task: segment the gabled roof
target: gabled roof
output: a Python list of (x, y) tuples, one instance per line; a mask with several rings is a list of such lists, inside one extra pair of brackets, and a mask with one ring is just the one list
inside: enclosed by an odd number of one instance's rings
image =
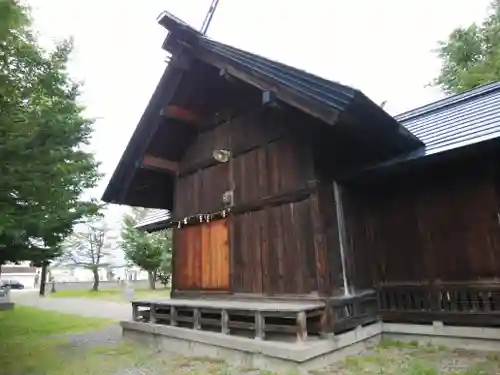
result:
[[(361, 149), (376, 154), (379, 160), (391, 157), (417, 149), (424, 145), (421, 141), (381, 108), (358, 90), (335, 82), (329, 81), (306, 72), (209, 39), (185, 23), (169, 13), (164, 12), (158, 22), (170, 31), (163, 48), (172, 53), (172, 61), (167, 68), (114, 173), (102, 198), (106, 202), (154, 208), (172, 209), (174, 179), (156, 172), (141, 169), (140, 163), (162, 120), (161, 110), (170, 103), (180, 83), (183, 72), (183, 61), (193, 59), (215, 68), (222, 73), (233, 77), (292, 107), (319, 119), (335, 128), (338, 123), (349, 124), (339, 131), (347, 132), (362, 143)], [(155, 188), (162, 191), (161, 202), (150, 192)], [(156, 137), (176, 143), (175, 137)], [(178, 152), (171, 160), (178, 162), (182, 152)], [(161, 128), (166, 129), (170, 124), (163, 124)], [(359, 150), (351, 149), (351, 153), (355, 154)], [(309, 122), (305, 121), (302, 126), (308, 126)]]
[(181, 32), (193, 36), (197, 43), (206, 50), (216, 53), (251, 71), (256, 75), (260, 75), (293, 88), (301, 94), (315, 99), (338, 110), (344, 110), (349, 104), (357, 92), (353, 87), (346, 86), (334, 81), (329, 81), (293, 67), (259, 56), (255, 54), (232, 47), (210, 39), (174, 15), (165, 11), (159, 16), (159, 23), (172, 32)]
[[(367, 121), (374, 131), (378, 133), (394, 132), (397, 136), (400, 147), (407, 150), (416, 148), (423, 145), (419, 139), (400, 124), (391, 116), (357, 89), (347, 86), (335, 81), (330, 81), (305, 71), (210, 39), (170, 13), (165, 11), (159, 18), (159, 23), (168, 29), (172, 35), (186, 41), (200, 51), (199, 55), (234, 76), (265, 91), (270, 90), (280, 99), (329, 123), (335, 122), (338, 116), (343, 114), (357, 118), (362, 121)], [(215, 55), (219, 59), (210, 59)], [(169, 44), (167, 39), (165, 46)]]
[(169, 221), (171, 216), (169, 210), (157, 209), (150, 209), (144, 218), (138, 222), (135, 228), (143, 231), (150, 232), (162, 229)]

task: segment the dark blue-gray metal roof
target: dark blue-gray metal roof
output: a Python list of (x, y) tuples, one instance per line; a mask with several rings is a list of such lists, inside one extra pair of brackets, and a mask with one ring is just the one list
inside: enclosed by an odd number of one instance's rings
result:
[[(171, 34), (183, 35), (190, 43), (202, 50), (210, 52), (228, 61), (240, 70), (247, 72), (249, 77), (263, 77), (274, 86), (278, 86), (289, 90), (295, 94), (326, 109), (335, 111), (340, 114), (344, 112), (349, 113), (350, 116), (370, 119), (370, 125), (376, 129), (376, 136), (381, 136), (385, 133), (388, 137), (392, 137), (398, 149), (409, 151), (422, 146), (422, 142), (359, 90), (342, 84), (338, 82), (325, 79), (305, 71), (210, 39), (170, 13), (164, 11), (159, 18), (159, 23), (169, 30)], [(278, 96), (280, 90), (276, 89)]]
[(201, 43), (203, 47), (237, 63), (240, 66), (246, 67), (253, 72), (259, 73), (278, 83), (285, 85), (304, 95), (308, 96), (340, 111), (345, 110), (352, 100), (357, 92), (353, 87), (346, 86), (334, 81), (330, 81), (312, 74), (285, 64), (268, 59), (204, 37)]
[(160, 24), (167, 28), (170, 32), (180, 31), (194, 35), (202, 47), (227, 58), (237, 63), (241, 66), (246, 67), (254, 72), (264, 75), (275, 81), (296, 89), (303, 94), (313, 97), (331, 106), (340, 111), (345, 109), (350, 103), (357, 91), (351, 87), (343, 85), (337, 82), (329, 81), (293, 67), (232, 47), (210, 39), (182, 20), (178, 18), (170, 12), (164, 11), (158, 18)]
[(384, 169), (389, 169), (397, 165), (402, 165), (412, 161), (436, 160), (443, 154), (457, 153), (468, 150), (468, 146), (481, 146), (489, 144), (496, 139), (500, 139), (500, 81), (481, 86), (471, 90), (445, 98), (421, 107), (400, 114), (395, 117), (402, 125), (424, 142), (425, 146), (381, 163), (369, 167), (355, 173), (354, 176), (361, 176), (365, 173), (380, 172)]
[(489, 140), (500, 137), (500, 82), (495, 82), (468, 91), (460, 94), (454, 95), (427, 105), (401, 114), (395, 117), (405, 127), (425, 143), (425, 152), (421, 153), (421, 156), (433, 154)]
[(135, 228), (139, 230), (150, 231), (161, 229), (161, 227), (169, 221), (171, 216), (170, 211), (162, 209), (149, 209), (145, 217), (136, 224)]

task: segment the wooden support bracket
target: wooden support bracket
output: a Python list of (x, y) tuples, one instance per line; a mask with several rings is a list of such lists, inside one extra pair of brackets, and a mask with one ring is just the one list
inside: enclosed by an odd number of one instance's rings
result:
[(275, 93), (275, 92), (267, 90), (262, 92), (262, 103), (263, 105), (268, 107), (279, 108), (279, 104), (278, 99)]
[(162, 110), (161, 114), (166, 117), (170, 119), (174, 119), (183, 122), (191, 124), (198, 124), (203, 122), (203, 118), (199, 115), (189, 109), (185, 109), (177, 106), (169, 105)]
[(175, 173), (179, 170), (179, 164), (178, 162), (149, 155), (145, 155), (142, 161), (141, 167), (146, 168), (160, 170)]

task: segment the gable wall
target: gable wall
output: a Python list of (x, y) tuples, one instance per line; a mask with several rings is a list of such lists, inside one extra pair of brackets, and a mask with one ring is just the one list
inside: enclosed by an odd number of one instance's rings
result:
[(213, 162), (212, 151), (218, 149), (233, 150), (234, 213), (229, 216), (231, 259), (231, 293), (253, 293), (271, 295), (286, 295), (329, 294), (336, 286), (331, 277), (325, 233), (318, 197), (321, 193), (316, 181), (309, 132), (297, 124), (297, 118), (286, 109), (265, 109), (260, 107), (241, 114), (209, 130), (201, 132), (186, 153), (181, 163), (181, 170), (190, 171), (179, 175), (176, 187), (174, 217), (182, 217), (200, 213), (215, 212), (223, 208), (221, 198), (223, 193), (230, 189), (231, 163), (217, 164)]

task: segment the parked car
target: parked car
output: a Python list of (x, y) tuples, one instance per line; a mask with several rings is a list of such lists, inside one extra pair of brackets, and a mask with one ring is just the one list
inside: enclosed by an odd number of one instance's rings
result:
[(4, 289), (5, 288), (9, 287), (11, 289), (24, 289), (24, 285), (19, 282), (20, 281), (14, 280), (2, 280), (1, 283), (0, 288)]

